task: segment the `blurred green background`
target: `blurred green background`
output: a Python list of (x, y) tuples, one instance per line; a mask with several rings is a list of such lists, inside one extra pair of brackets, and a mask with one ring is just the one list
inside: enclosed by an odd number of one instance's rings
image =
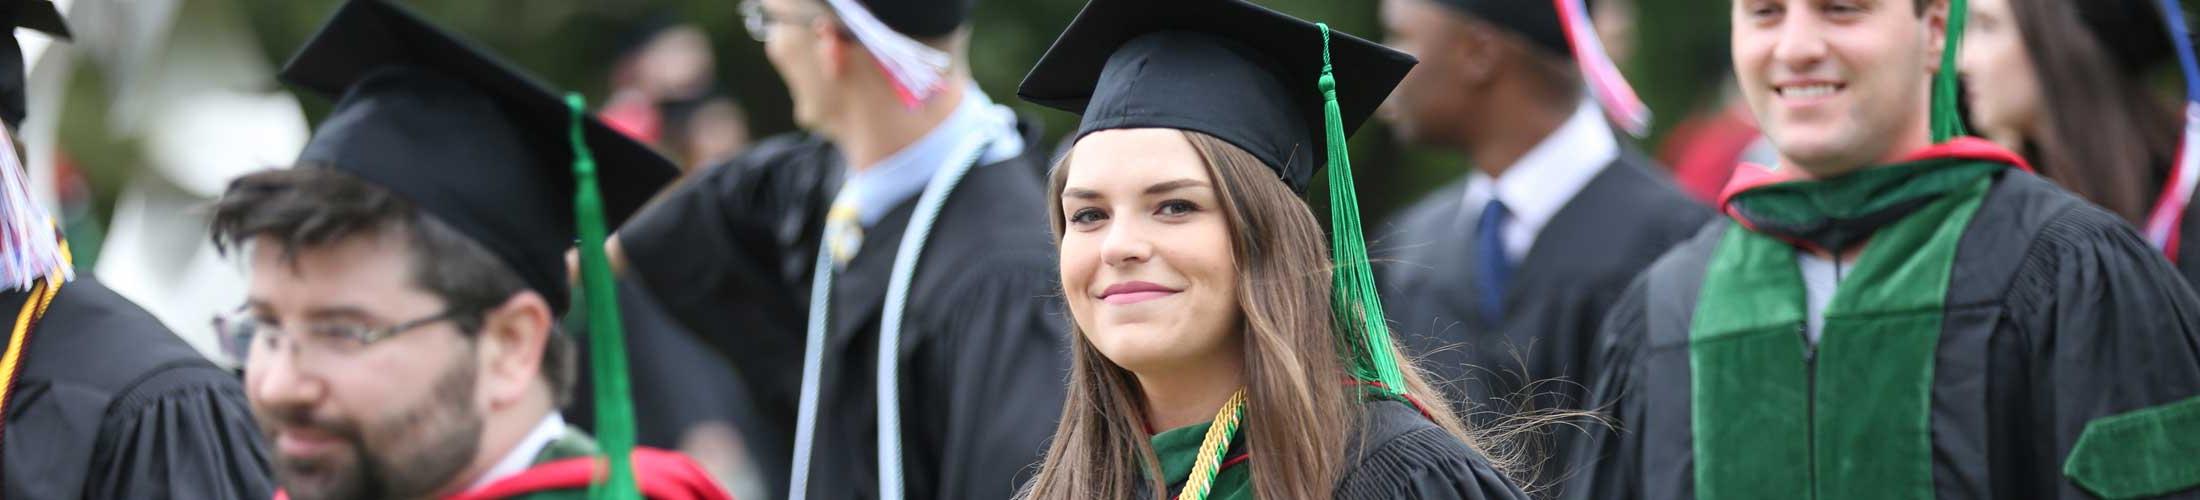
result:
[[(598, 105), (605, 99), (611, 67), (621, 46), (642, 26), (667, 18), (693, 23), (706, 30), (717, 55), (717, 84), (744, 107), (752, 136), (760, 137), (792, 129), (784, 86), (742, 27), (737, 0), (435, 0), (408, 3), (434, 20), (498, 51), (556, 86), (583, 92)], [(1703, 0), (1639, 0), (1633, 39), (1633, 54), (1622, 67), (1657, 115), (1653, 133), (1639, 144), (1649, 151), (1675, 122), (1716, 99), (1719, 85), (1731, 77), (1725, 72), (1726, 2)], [(976, 78), (989, 95), (1044, 120), (1050, 142), (1076, 125), (1074, 115), (1046, 110), (1012, 99), (1016, 84), (1083, 4), (1081, 0), (979, 0), (971, 58)], [(142, 159), (140, 149), (111, 133), (102, 70), (95, 65), (80, 65), (71, 83), (67, 110), (61, 124), (62, 145), (83, 169), (101, 214), (111, 207), (117, 186)], [(1366, 128), (1354, 138), (1355, 164), (1367, 217), (1374, 222), (1465, 170), (1464, 160), (1455, 155), (1399, 148), (1381, 125)], [(338, 0), (223, 0), (233, 2), (268, 62), (280, 65), (342, 1)], [(1259, 3), (1304, 18), (1324, 21), (1341, 30), (1379, 41), (1378, 0), (1266, 0)], [(331, 103), (315, 97), (300, 97), (308, 118), (317, 121)], [(213, 0), (185, 0), (188, 9)]]

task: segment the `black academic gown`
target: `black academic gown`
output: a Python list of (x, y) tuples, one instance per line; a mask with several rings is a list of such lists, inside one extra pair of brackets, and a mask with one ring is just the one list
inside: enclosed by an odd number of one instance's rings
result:
[[(28, 342), (0, 436), (0, 482), (6, 499), (152, 499), (271, 498), (268, 454), (236, 376), (212, 364), (141, 309), (86, 275), (63, 285)], [(23, 290), (0, 294), (0, 305), (12, 319), (30, 295)]]
[[(1392, 400), (1376, 400), (1363, 405), (1359, 427), (1348, 445), (1345, 466), (1332, 498), (1344, 500), (1524, 500), (1530, 498), (1481, 454), (1427, 419), (1414, 408)], [(1226, 455), (1248, 457), (1227, 467), (1246, 467), (1260, 457), (1247, 455), (1242, 434)], [(1258, 497), (1258, 492), (1216, 490), (1209, 493), (1214, 498), (1237, 498)], [(1181, 479), (1166, 486), (1166, 493), (1173, 499), (1185, 485)], [(1196, 456), (1198, 448), (1194, 447), (1156, 451), (1160, 453), (1182, 453)], [(1218, 484), (1215, 488), (1254, 488), (1248, 483)], [(1163, 456), (1164, 464), (1173, 459), (1185, 463), (1197, 459)]]
[(2178, 229), (2180, 243), (2177, 251), (2176, 268), (2187, 283), (2200, 289), (2200, 212), (2200, 203), (2188, 204)]
[[(751, 421), (745, 384), (727, 362), (668, 314), (646, 291), (630, 280), (620, 280), (617, 287), (629, 364), (630, 394), (633, 406), (637, 445), (677, 451), (696, 426), (716, 422), (732, 423)], [(593, 380), (590, 376), (591, 355), (585, 310), (575, 310), (564, 320), (565, 329), (573, 335), (577, 350), (577, 379), (570, 401), (562, 412), (566, 421), (587, 432), (597, 433)]]
[[(2082, 430), (2092, 420), (2200, 396), (2200, 302), (2167, 261), (2118, 218), (2033, 175), (2012, 169), (2001, 173), (1958, 242), (1931, 381), (1930, 424), (1932, 493), (1939, 498), (2093, 498), (2064, 475), (2065, 462)], [(1715, 224), (1659, 260), (1631, 288), (1607, 320), (1603, 367), (1591, 401), (1615, 419), (1575, 450), (1579, 470), (1559, 490), (1565, 499), (1695, 498), (1688, 328), (1710, 256), (1730, 224)], [(2200, 497), (2200, 491), (2183, 490), (2177, 498)]]
[[(1008, 499), (1041, 456), (1053, 430), (1066, 385), (1066, 327), (1057, 296), (1055, 256), (1047, 224), (1043, 186), (1031, 164), (1045, 159), (1035, 146), (1021, 157), (973, 169), (950, 196), (935, 226), (914, 279), (901, 342), (905, 483), (909, 499)], [(767, 139), (744, 155), (681, 184), (619, 231), (631, 271), (680, 321), (728, 359), (750, 387), (761, 424), (746, 427), (772, 431), (748, 440), (762, 462), (777, 497), (784, 495), (800, 391), (809, 291), (827, 209), (840, 185), (844, 168), (835, 148), (819, 137), (795, 134)], [(917, 202), (914, 195), (866, 231), (861, 249), (835, 279), (810, 486), (813, 499), (876, 497), (875, 372), (878, 328), (894, 256)], [(1026, 144), (1039, 144), (1035, 129), (1025, 120)]]
[[(1518, 263), (1506, 300), (1506, 321), (1492, 329), (1482, 322), (1476, 274), (1475, 225), (1482, 207), (1464, 207), (1464, 179), (1441, 189), (1411, 208), (1381, 241), (1386, 314), (1411, 354), (1420, 358), (1450, 400), (1467, 403), (1463, 409), (1474, 425), (1483, 426), (1524, 409), (1578, 409), (1593, 373), (1594, 338), (1604, 314), (1639, 272), (1665, 250), (1696, 232), (1713, 214), (1681, 193), (1651, 160), (1625, 148), (1623, 154), (1589, 181), (1542, 229), (1527, 256)], [(1564, 449), (1555, 436), (1524, 441), (1531, 455), (1559, 455)], [(1536, 467), (1539, 485), (1557, 477), (1558, 466)]]
[(1412, 499), (1437, 500), (1524, 500), (1529, 498), (1514, 482), (1495, 469), (1483, 455), (1430, 421), (1409, 405), (1389, 400), (1381, 400), (1365, 404), (1361, 432), (1356, 436), (1347, 457), (1354, 462), (1344, 472), (1334, 498), (1344, 500)]

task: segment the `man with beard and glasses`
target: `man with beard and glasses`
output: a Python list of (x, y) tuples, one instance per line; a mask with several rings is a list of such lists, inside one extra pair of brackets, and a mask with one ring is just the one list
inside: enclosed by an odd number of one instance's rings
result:
[[(557, 412), (574, 381), (573, 345), (556, 330), (570, 296), (562, 255), (576, 233), (576, 207), (600, 206), (605, 222), (615, 225), (677, 174), (671, 163), (576, 110), (548, 88), (392, 3), (362, 1), (346, 3), (281, 73), (286, 82), (338, 101), (293, 168), (251, 174), (233, 182), (214, 210), (213, 239), (225, 250), (241, 253), (250, 264), (247, 306), (221, 324), (229, 348), (245, 362), (245, 390), (275, 455), (276, 482), (290, 499), (561, 497), (580, 496), (600, 473), (600, 451), (589, 436), (568, 426)], [(630, 456), (645, 495), (660, 499), (724, 498), (724, 491), (684, 456), (643, 449)], [(576, 165), (592, 162), (602, 170), (600, 201), (575, 177)]]
[[(1383, 302), (1409, 353), (1425, 360), (1447, 396), (1476, 410), (1465, 417), (1476, 427), (1492, 427), (1519, 412), (1580, 409), (1590, 379), (1600, 321), (1630, 281), (1662, 253), (1706, 223), (1712, 215), (1673, 186), (1660, 166), (1618, 136), (1607, 117), (1628, 125), (1630, 103), (1614, 94), (1590, 91), (1585, 82), (1625, 83), (1613, 74), (1583, 70), (1600, 65), (1594, 38), (1570, 37), (1566, 26), (1584, 21), (1577, 9), (1561, 9), (1550, 0), (1383, 0), (1381, 10), (1387, 45), (1421, 60), (1379, 111), (1404, 143), (1458, 152), (1469, 161), (1451, 182), (1404, 210), (1385, 231), (1376, 259), (1385, 265)], [(1566, 442), (1576, 437), (1571, 428), (1556, 426), (1515, 440), (1524, 462), (1535, 465), (1534, 484), (1548, 484), (1564, 474)]]

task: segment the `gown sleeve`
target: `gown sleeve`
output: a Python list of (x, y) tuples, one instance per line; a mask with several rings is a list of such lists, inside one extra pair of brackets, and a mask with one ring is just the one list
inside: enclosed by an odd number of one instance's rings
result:
[(1643, 398), (1633, 390), (1632, 382), (1640, 376), (1635, 355), (1649, 333), (1647, 323), (1646, 279), (1638, 278), (1615, 304), (1603, 323), (1598, 338), (1600, 343), (1584, 409), (1601, 414), (1605, 421), (1581, 422), (1582, 432), (1567, 456), (1574, 457), (1566, 470), (1544, 476), (1560, 478), (1556, 484), (1548, 485), (1557, 498), (1576, 499), (1641, 498), (1643, 442), (1640, 432), (1630, 431), (1632, 423), (1642, 422), (1645, 414)]
[(797, 170), (810, 165), (777, 165), (781, 162), (801, 161), (800, 145), (784, 137), (762, 144), (729, 163), (718, 165), (674, 187), (620, 228), (618, 238), (627, 262), (626, 277), (636, 281), (679, 323), (727, 359), (751, 389), (760, 415), (784, 415), (791, 420), (797, 404), (807, 305), (798, 298), (806, 295), (807, 283), (792, 283), (781, 264), (789, 260), (782, 232), (798, 232), (804, 214), (797, 190), (775, 185), (772, 175)]
[(2000, 394), (1996, 406), (2027, 417), (2012, 424), (2023, 436), (2008, 436), (2009, 460), (2028, 461), (2021, 476), (2036, 482), (2019, 491), (2055, 492), (2057, 498), (2079, 498), (2171, 495), (2178, 498), (2200, 498), (2200, 437), (2200, 391), (2200, 301), (2173, 266), (2129, 229), (2100, 210), (2084, 208), (2068, 211), (2044, 229), (2012, 281), (2008, 310), (2022, 332), (1994, 342), (2024, 342), (2016, 351), (2028, 353), (2017, 376), (2030, 379), (2023, 394)]
[(1483, 456), (1440, 428), (1430, 425), (1400, 435), (1369, 451), (1339, 484), (1337, 498), (1347, 500), (1399, 499), (1434, 500), (1525, 500), (1530, 497), (1487, 461)]
[(86, 498), (176, 499), (215, 498), (262, 499), (274, 496), (269, 467), (270, 460), (241, 388), (230, 374), (212, 365), (195, 364), (167, 369), (149, 376), (144, 383), (115, 399), (101, 426), (105, 427), (94, 447)]
[(1052, 255), (997, 255), (996, 264), (953, 285), (954, 306), (925, 317), (926, 341), (917, 355), (929, 367), (922, 380), (904, 379), (903, 384), (939, 384), (931, 387), (903, 387), (904, 394), (937, 394), (923, 401), (904, 401), (904, 405), (945, 405), (918, 414), (943, 415), (929, 436), (907, 436), (913, 442), (930, 441), (940, 457), (938, 483), (932, 498), (1009, 498), (1034, 472), (1054, 432), (1067, 385), (1068, 329), (1054, 279)]

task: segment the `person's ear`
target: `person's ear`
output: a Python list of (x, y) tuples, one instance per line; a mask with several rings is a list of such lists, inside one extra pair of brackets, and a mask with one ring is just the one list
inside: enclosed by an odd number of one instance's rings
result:
[(844, 77), (852, 65), (849, 51), (861, 48), (841, 27), (836, 20), (821, 16), (811, 22), (810, 28), (816, 41), (814, 57), (823, 64), (822, 69), (828, 77), (835, 79)]
[(1926, 32), (1924, 37), (1927, 41), (1925, 67), (1928, 74), (1936, 73), (1941, 67), (1942, 59), (1945, 52), (1948, 38), (1949, 0), (1914, 0), (1918, 1), (1932, 1), (1925, 12), (1923, 26)]
[(555, 320), (548, 304), (539, 293), (529, 291), (513, 295), (504, 303), (485, 312), (478, 336), (481, 392), (492, 409), (507, 407), (523, 400), (529, 392), (544, 384), (542, 360)]
[(1494, 79), (1508, 54), (1499, 36), (1486, 27), (1467, 20), (1454, 20), (1451, 39), (1443, 53), (1453, 67), (1458, 68), (1457, 73), (1467, 88), (1477, 88)]

